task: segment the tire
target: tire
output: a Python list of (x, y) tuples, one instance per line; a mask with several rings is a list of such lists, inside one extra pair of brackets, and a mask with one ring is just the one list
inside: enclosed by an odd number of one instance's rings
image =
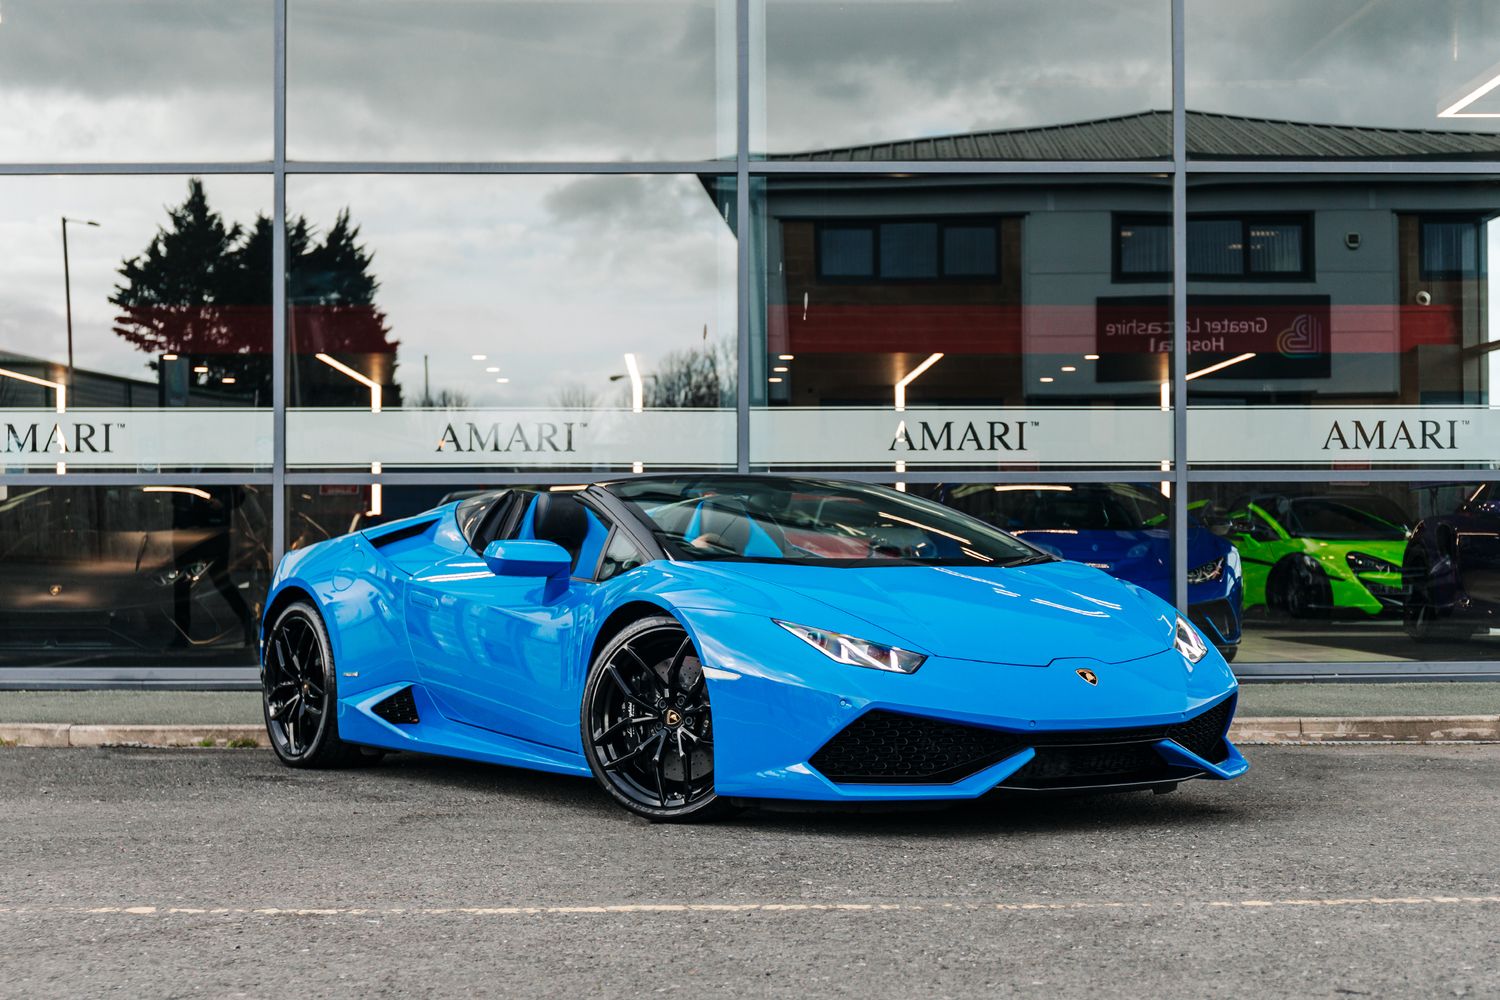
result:
[(296, 602), (282, 610), (269, 630), (262, 671), (262, 694), (263, 714), (270, 742), (279, 760), (287, 766), (301, 768), (345, 767), (375, 762), (381, 754), (343, 741), (338, 736), (337, 717), (336, 673), (326, 628), (316, 608), (305, 602)]
[(1403, 583), (1407, 592), (1402, 608), (1403, 627), (1408, 637), (1415, 642), (1424, 644), (1447, 641), (1461, 641), (1470, 638), (1475, 631), (1472, 625), (1441, 618), (1431, 595), (1431, 574), (1426, 555), (1418, 554), (1403, 565)]
[(1226, 662), (1232, 663), (1235, 659), (1239, 649), (1238, 645), (1219, 647), (1219, 651)]
[(1278, 603), (1291, 617), (1301, 619), (1317, 619), (1330, 617), (1332, 609), (1331, 587), (1326, 574), (1320, 565), (1309, 556), (1293, 556), (1278, 566), (1276, 593)]
[(718, 797), (713, 787), (713, 731), (706, 681), (693, 643), (677, 619), (663, 615), (646, 618), (627, 626), (602, 649), (590, 667), (581, 706), (580, 723), (584, 754), (596, 779), (615, 802), (636, 815), (655, 822), (700, 822), (718, 818), (732, 811), (730, 804)]

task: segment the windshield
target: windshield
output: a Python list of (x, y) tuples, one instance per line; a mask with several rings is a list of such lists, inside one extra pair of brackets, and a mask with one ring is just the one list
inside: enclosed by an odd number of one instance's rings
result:
[(1379, 496), (1361, 497), (1330, 497), (1294, 498), (1290, 503), (1291, 515), (1286, 525), (1290, 533), (1297, 536), (1331, 539), (1399, 540), (1407, 537), (1408, 517), (1395, 503)]
[(787, 478), (686, 477), (627, 481), (605, 487), (648, 523), (674, 559), (814, 562), (831, 565), (888, 565), (921, 564), (1010, 566), (1052, 560), (1047, 554), (987, 524), (938, 505), (880, 487)]

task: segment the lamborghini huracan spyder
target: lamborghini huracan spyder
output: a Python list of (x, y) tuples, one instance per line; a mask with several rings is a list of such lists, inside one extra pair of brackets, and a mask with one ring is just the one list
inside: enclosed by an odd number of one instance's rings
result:
[(756, 799), (851, 802), (971, 799), (995, 790), (1170, 789), (1187, 778), (1235, 778), (1249, 766), (1226, 738), (1238, 687), (1224, 660), (1193, 624), (1147, 590), (1080, 563), (1064, 561), (990, 525), (932, 502), (869, 485), (766, 476), (681, 475), (636, 477), (577, 489), (497, 490), (288, 553), (276, 571), (262, 628), (263, 711), (276, 753), (290, 766), (314, 766), (374, 760), (383, 750), (410, 750), (592, 777), (623, 807), (655, 820), (701, 819)]

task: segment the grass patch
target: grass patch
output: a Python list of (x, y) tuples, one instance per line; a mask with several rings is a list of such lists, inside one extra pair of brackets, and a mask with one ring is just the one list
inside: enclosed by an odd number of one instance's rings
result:
[(216, 742), (213, 738), (205, 737), (196, 742), (195, 746), (202, 748), (211, 748), (216, 746)]
[(260, 744), (256, 739), (242, 737), (229, 740), (227, 744), (228, 748), (241, 749), (257, 748)]

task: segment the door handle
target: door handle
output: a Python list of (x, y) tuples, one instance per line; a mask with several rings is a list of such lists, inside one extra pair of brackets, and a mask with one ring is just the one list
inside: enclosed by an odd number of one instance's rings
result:
[(412, 603), (435, 609), (440, 605), (437, 598), (422, 591), (412, 591)]

